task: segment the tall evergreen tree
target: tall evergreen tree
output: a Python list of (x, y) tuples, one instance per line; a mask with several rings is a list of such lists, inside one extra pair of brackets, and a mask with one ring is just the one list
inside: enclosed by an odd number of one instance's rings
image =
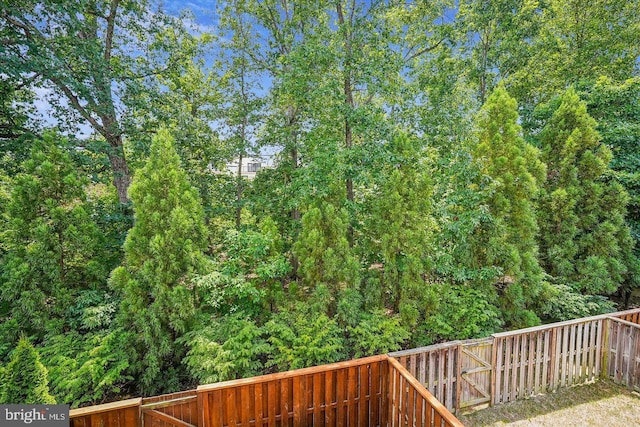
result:
[(585, 103), (580, 100), (574, 89), (570, 88), (562, 96), (558, 107), (539, 136), (544, 161), (548, 164), (548, 178), (542, 195), (539, 211), (541, 260), (545, 269), (558, 283), (569, 285), (576, 292), (591, 294), (614, 292), (620, 285), (627, 270), (624, 259), (631, 255), (632, 243), (629, 230), (624, 221), (628, 196), (623, 187), (618, 183), (604, 178), (610, 172), (609, 163), (612, 158), (611, 150), (601, 142), (595, 120), (588, 115)]
[(499, 85), (487, 100), (478, 117), (479, 137), (473, 153), (485, 176), (489, 178), (494, 188), (487, 204), (494, 221), (494, 229), (489, 233), (484, 233), (479, 240), (476, 252), (482, 263), (498, 267), (503, 275), (496, 283), (504, 319), (513, 326), (525, 326), (538, 321), (536, 315), (530, 310), (542, 286), (542, 270), (538, 264), (536, 235), (538, 230), (536, 222), (534, 199), (539, 194), (539, 186), (544, 178), (544, 164), (540, 161), (538, 150), (523, 140), (521, 128), (518, 123), (517, 103), (509, 95), (503, 85)]
[(47, 374), (47, 370), (44, 365), (40, 362), (40, 357), (38, 353), (31, 343), (25, 338), (21, 338), (14, 352), (11, 360), (4, 370), (0, 383), (0, 403), (9, 404), (56, 404), (55, 398), (49, 394)]
[(300, 262), (298, 271), (303, 287), (314, 290), (321, 285), (326, 286), (331, 293), (332, 301), (329, 308), (330, 312), (335, 312), (335, 302), (340, 291), (355, 285), (358, 276), (359, 268), (358, 263), (352, 252), (347, 239), (348, 218), (345, 210), (337, 208), (331, 202), (320, 200), (313, 205), (302, 217), (302, 228), (297, 240), (293, 247), (293, 252)]
[(42, 333), (46, 323), (52, 324), (65, 316), (79, 290), (99, 287), (106, 280), (107, 272), (99, 259), (104, 238), (88, 213), (84, 188), (87, 180), (80, 176), (68, 153), (65, 140), (52, 133), (47, 133), (42, 140), (34, 143), (30, 157), (23, 165), (23, 172), (15, 177), (6, 211), (6, 230), (3, 234), (3, 245), (6, 251), (0, 262), (0, 300), (9, 304), (11, 316), (18, 321), (21, 328), (32, 333)]
[(124, 247), (125, 251), (124, 265), (113, 270), (111, 284), (122, 296), (120, 320), (139, 334), (137, 374), (141, 375), (139, 384), (143, 394), (178, 388), (178, 375), (177, 370), (185, 349), (174, 341), (188, 331), (195, 309), (194, 296), (188, 285), (190, 276), (202, 269), (206, 235), (203, 212), (197, 190), (189, 184), (186, 173), (180, 166), (179, 158), (168, 130), (162, 128), (153, 139), (150, 156), (144, 167), (136, 173), (130, 191), (130, 196), (133, 202), (135, 225), (128, 233)]
[(423, 276), (428, 267), (427, 263), (430, 235), (434, 227), (434, 223), (430, 216), (430, 203), (432, 187), (430, 180), (426, 173), (425, 155), (419, 148), (418, 141), (403, 135), (394, 138), (388, 145), (387, 150), (389, 158), (382, 182), (375, 197), (372, 217), (372, 241), (383, 265), (384, 293), (390, 296), (395, 311), (401, 313), (403, 321), (407, 326), (414, 326), (418, 319), (420, 297), (424, 292), (425, 283)]
[(640, 77), (629, 78), (620, 84), (607, 77), (602, 77), (594, 84), (583, 88), (587, 105), (588, 112), (597, 122), (597, 129), (601, 136), (603, 144), (612, 149), (613, 158), (610, 166), (613, 171), (612, 178), (622, 184), (629, 195), (629, 202), (626, 209), (626, 223), (629, 227), (633, 243), (633, 256), (625, 260), (628, 270), (624, 280), (623, 289), (625, 293), (625, 306), (628, 306), (631, 290), (640, 286), (640, 261), (638, 257), (640, 253), (640, 159), (637, 148), (640, 141)]

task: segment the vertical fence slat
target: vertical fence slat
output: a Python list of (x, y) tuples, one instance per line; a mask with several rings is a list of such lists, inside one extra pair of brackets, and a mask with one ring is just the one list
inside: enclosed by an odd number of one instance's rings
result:
[(519, 392), (517, 398), (525, 397), (526, 395), (525, 383), (528, 351), (528, 342), (529, 338), (528, 334), (521, 335), (520, 358), (519, 381)]
[(505, 348), (505, 361), (503, 374), (504, 380), (503, 392), (502, 399), (500, 403), (505, 403), (509, 401), (510, 395), (511, 361), (512, 347), (513, 337), (509, 336), (504, 338)]
[(446, 383), (446, 391), (445, 393), (446, 397), (444, 401), (446, 407), (451, 411), (455, 410), (454, 407), (454, 395), (453, 380), (455, 379), (456, 375), (454, 371), (454, 358), (457, 351), (457, 347), (449, 347), (448, 351), (445, 353), (447, 358)]
[(358, 412), (357, 416), (358, 420), (354, 425), (359, 426), (365, 426), (369, 425), (367, 419), (369, 411), (368, 406), (368, 401), (370, 370), (370, 366), (362, 365), (357, 367), (358, 381), (358, 388), (357, 392), (358, 400)]
[(503, 359), (503, 348), (502, 346), (503, 340), (500, 338), (493, 337), (492, 354), (492, 368), (493, 366), (491, 381), (491, 404), (494, 405), (499, 401), (499, 396), (501, 392), (500, 382), (501, 378), (502, 365)]
[(336, 409), (334, 405), (335, 394), (334, 393), (335, 388), (334, 383), (334, 377), (335, 371), (325, 373), (325, 417), (326, 425), (334, 425), (335, 421), (335, 411)]
[(598, 333), (601, 328), (597, 321), (593, 321), (591, 326), (590, 341), (590, 373), (591, 379), (597, 378), (598, 373), (597, 369), (599, 356), (597, 347), (598, 343)]
[(347, 372), (348, 374), (348, 392), (347, 396), (348, 404), (348, 426), (356, 426), (357, 414), (358, 414), (357, 407), (358, 402), (356, 390), (358, 390), (358, 380), (359, 382), (358, 367), (350, 367)]
[(511, 386), (510, 401), (516, 400), (518, 396), (518, 376), (520, 357), (520, 345), (521, 335), (517, 335), (514, 337), (513, 348), (512, 371), (511, 376)]
[(582, 364), (582, 341), (583, 325), (578, 323), (576, 334), (577, 334), (576, 339), (576, 353), (575, 360), (574, 377), (574, 381), (578, 382), (581, 380), (582, 376), (581, 368)]
[[(382, 377), (384, 377), (384, 384), (388, 383), (387, 375), (389, 371), (385, 369), (389, 364), (385, 363), (381, 370), (380, 363), (374, 363), (371, 367), (371, 392), (369, 393), (371, 396), (371, 401), (370, 405), (373, 407), (371, 419), (373, 422), (368, 425), (383, 425), (379, 418), (380, 414), (384, 418), (384, 422), (388, 422), (385, 414), (386, 402), (382, 396), (387, 394), (383, 388), (382, 390)], [(379, 413), (382, 408), (382, 414)], [(380, 397), (378, 397), (378, 393), (380, 393)], [(388, 386), (386, 390), (389, 390)]]
[(435, 382), (437, 377), (436, 376), (436, 352), (429, 352), (429, 371), (428, 373), (429, 379), (427, 388), (432, 394), (437, 395)]
[(546, 331), (539, 331), (536, 335), (536, 350), (534, 372), (534, 378), (533, 391), (534, 395), (540, 394), (540, 390), (542, 379), (541, 380), (544, 353), (542, 351), (543, 340), (543, 336), (546, 335)]

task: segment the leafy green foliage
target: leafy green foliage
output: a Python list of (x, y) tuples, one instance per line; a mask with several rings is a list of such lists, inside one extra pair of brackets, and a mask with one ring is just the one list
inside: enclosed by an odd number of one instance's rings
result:
[(125, 239), (125, 264), (112, 272), (110, 284), (122, 298), (119, 316), (121, 323), (136, 331), (139, 338), (135, 344), (138, 352), (137, 360), (133, 367), (139, 378), (141, 390), (148, 393), (177, 387), (178, 374), (174, 369), (179, 365), (185, 350), (174, 341), (188, 331), (195, 313), (194, 291), (189, 287), (190, 276), (199, 272), (204, 266), (204, 250), (206, 239), (203, 210), (196, 190), (190, 185), (185, 171), (180, 168), (179, 158), (173, 146), (173, 139), (167, 130), (161, 129), (153, 140), (150, 157), (144, 167), (137, 172), (130, 190), (136, 223)]
[(399, 350), (401, 346), (410, 336), (409, 330), (402, 326), (400, 317), (396, 316), (390, 316), (381, 310), (370, 313), (363, 313), (359, 322), (355, 326), (347, 325), (348, 341), (348, 348), (354, 358), (388, 353)]
[(38, 353), (31, 343), (25, 338), (21, 338), (16, 348), (13, 353), (12, 358), (4, 370), (0, 387), (0, 403), (25, 404), (55, 404), (56, 400), (49, 393), (47, 374), (47, 370), (44, 365), (40, 362), (40, 357)]
[(551, 285), (551, 293), (543, 308), (543, 316), (550, 321), (556, 322), (597, 315), (615, 311), (615, 307), (614, 303), (603, 296), (597, 295), (585, 295), (574, 290), (570, 286), (562, 284)]
[(228, 314), (232, 314), (240, 311), (249, 314), (257, 315), (260, 311), (264, 297), (264, 293), (259, 289), (245, 279), (243, 275), (234, 276), (226, 275), (215, 271), (206, 275), (194, 277), (193, 281), (199, 292), (204, 303), (208, 306), (212, 308), (214, 313), (221, 315)]
[(640, 78), (635, 77), (616, 84), (611, 78), (602, 77), (593, 85), (583, 86), (580, 93), (585, 97), (589, 114), (597, 121), (597, 129), (601, 136), (602, 143), (612, 150), (613, 157), (610, 165), (613, 172), (607, 174), (606, 179), (611, 179), (620, 183), (625, 189), (629, 196), (626, 212), (626, 221), (634, 242), (633, 256), (626, 252), (624, 261), (627, 266), (628, 270), (624, 277), (623, 288), (628, 293), (633, 288), (640, 287), (640, 278), (638, 264), (638, 255), (640, 247), (640, 158), (637, 153), (637, 144), (640, 139), (640, 105), (637, 101), (640, 96)]
[(253, 376), (261, 374), (264, 368), (263, 362), (270, 348), (264, 338), (264, 331), (252, 321), (246, 318), (241, 314), (235, 314), (216, 320), (206, 322), (206, 326), (198, 328), (184, 336), (184, 340), (189, 349), (183, 361), (192, 377), (201, 384), (210, 383)]
[(481, 288), (475, 288), (464, 285), (439, 284), (433, 286), (430, 291), (435, 302), (431, 310), (426, 317), (424, 322), (419, 325), (418, 330), (414, 335), (414, 346), (429, 345), (440, 342), (461, 339), (484, 337), (496, 332), (502, 325), (502, 315), (499, 309), (491, 300), (486, 297), (487, 291)]
[(40, 351), (44, 362), (49, 369), (49, 375), (51, 391), (58, 401), (69, 403), (73, 407), (89, 404), (98, 404), (112, 400), (126, 391), (126, 387), (132, 378), (127, 372), (132, 356), (128, 350), (130, 346), (129, 341), (133, 336), (121, 329), (116, 329), (112, 331), (107, 330), (85, 333), (72, 332), (62, 335), (57, 335), (46, 341)]
[(271, 347), (268, 357), (267, 366), (274, 366), (280, 371), (300, 368), (339, 361), (346, 357), (346, 347), (342, 332), (337, 323), (326, 315), (324, 311), (303, 304), (299, 304), (290, 311), (282, 311), (276, 314), (270, 321), (266, 323), (265, 328), (269, 336), (268, 341)]

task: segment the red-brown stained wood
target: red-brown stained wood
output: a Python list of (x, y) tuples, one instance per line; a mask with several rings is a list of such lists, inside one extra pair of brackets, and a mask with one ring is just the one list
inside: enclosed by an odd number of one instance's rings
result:
[(415, 427), (420, 427), (424, 426), (424, 399), (419, 394), (416, 399), (415, 420)]
[(255, 427), (261, 427), (263, 424), (264, 415), (263, 412), (263, 403), (264, 405), (263, 396), (263, 384), (256, 384), (254, 388), (254, 408), (255, 412), (254, 415), (255, 423)]
[(407, 399), (407, 413), (409, 425), (412, 426), (414, 425), (415, 409), (415, 400), (416, 398), (413, 386), (408, 388)]
[(358, 396), (357, 392), (359, 384), (357, 383), (359, 382), (358, 367), (354, 366), (349, 368), (347, 372), (348, 380), (348, 392), (347, 396), (348, 408), (348, 426), (353, 426), (357, 425), (358, 406)]
[[(267, 382), (267, 388), (268, 392), (267, 396), (269, 404), (267, 405), (268, 417), (268, 427), (276, 427), (277, 417), (280, 412), (280, 407), (278, 404), (279, 400), (277, 390), (277, 382)], [(212, 409), (215, 410), (215, 408)]]
[(325, 383), (326, 388), (325, 393), (325, 406), (326, 404), (325, 415), (326, 424), (331, 426), (335, 425), (335, 414), (336, 408), (334, 403), (335, 401), (335, 389), (334, 378), (335, 372), (326, 372)]
[[(425, 408), (428, 412), (431, 407), (434, 411), (434, 416), (440, 423), (444, 422), (445, 426), (462, 427), (462, 424), (448, 411), (444, 405), (440, 402), (427, 390), (408, 371), (393, 358), (389, 358), (389, 368), (394, 378), (400, 377), (400, 381), (394, 381), (394, 384), (398, 384), (404, 390), (405, 386), (413, 389), (413, 393), (418, 395), (418, 397), (425, 400)], [(403, 407), (407, 407), (406, 403), (396, 400), (393, 405), (399, 410), (398, 413), (403, 415), (407, 412), (401, 412)], [(404, 418), (394, 416), (392, 420), (392, 426), (397, 426), (404, 425)]]
[(358, 386), (359, 386), (357, 393), (358, 395), (358, 421), (357, 425), (369, 425), (367, 418), (370, 411), (369, 406), (370, 399), (369, 392), (370, 370), (371, 369), (369, 365), (362, 365), (357, 367), (359, 380)]
[(222, 424), (235, 427), (237, 421), (236, 394), (237, 389), (228, 389), (223, 391), (224, 415), (225, 421), (227, 421)]
[(382, 425), (388, 418), (386, 411), (388, 407), (388, 386), (389, 376), (388, 363), (385, 362), (381, 367), (381, 362), (374, 362), (371, 367), (371, 389), (370, 394), (371, 396), (369, 425)]
[[(444, 343), (422, 349), (407, 350), (400, 356), (413, 376), (390, 367), (389, 357), (382, 356), (203, 386), (194, 390), (74, 410), (70, 413), (72, 426), (97, 426), (114, 427), (126, 425), (139, 426), (144, 416), (147, 427), (166, 427), (184, 423), (207, 427), (261, 426), (267, 423), (272, 426), (324, 424), (333, 427), (340, 425), (385, 425), (420, 424), (439, 413), (414, 385), (423, 383), (452, 408), (459, 407), (466, 392), (471, 399), (479, 397), (474, 389), (460, 389), (464, 371), (477, 386), (477, 390), (488, 390), (493, 403), (500, 403), (568, 384), (575, 384), (592, 380), (602, 372), (631, 387), (640, 385), (640, 332), (638, 322), (640, 310), (636, 310), (564, 322), (493, 335), (490, 347), (479, 346), (467, 355), (478, 362), (490, 359), (491, 378), (478, 374), (481, 363), (465, 367), (460, 342)], [(466, 346), (478, 341), (468, 340)], [(609, 361), (603, 367), (603, 359)]]
[(285, 378), (278, 382), (280, 386), (280, 401), (281, 427), (288, 427), (290, 424), (289, 420), (289, 416), (291, 408), (290, 393), (290, 378)]
[(345, 426), (345, 419), (346, 413), (344, 404), (346, 400), (347, 389), (346, 388), (346, 373), (344, 369), (339, 369), (336, 373), (336, 426), (341, 427)]
[(324, 397), (322, 385), (324, 381), (324, 374), (320, 373), (317, 373), (312, 375), (313, 411), (313, 421), (315, 425), (322, 425), (324, 420), (324, 415), (322, 411), (324, 403)]
[(303, 377), (299, 376), (299, 377), (293, 377), (293, 423), (294, 427), (298, 427), (302, 426), (303, 415), (306, 415), (306, 410), (303, 399), (307, 395), (302, 384)]
[(399, 424), (400, 416), (399, 417), (400, 405), (400, 387), (401, 389), (400, 380), (400, 376), (398, 372), (394, 370), (391, 370), (391, 398), (390, 405), (391, 405), (389, 413), (390, 419), (390, 425), (395, 426)]
[(440, 427), (443, 423), (442, 416), (437, 412), (435, 412), (434, 417), (434, 425), (438, 427)]

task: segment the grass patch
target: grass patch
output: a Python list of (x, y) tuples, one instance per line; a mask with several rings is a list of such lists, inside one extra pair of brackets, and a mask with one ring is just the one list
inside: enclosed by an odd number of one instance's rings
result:
[(588, 426), (599, 427), (604, 425), (611, 426), (627, 427), (637, 425), (640, 421), (640, 395), (616, 384), (608, 380), (602, 380), (595, 383), (562, 389), (554, 393), (534, 397), (529, 399), (496, 406), (457, 417), (468, 427), (501, 426), (548, 426), (577, 427)]

